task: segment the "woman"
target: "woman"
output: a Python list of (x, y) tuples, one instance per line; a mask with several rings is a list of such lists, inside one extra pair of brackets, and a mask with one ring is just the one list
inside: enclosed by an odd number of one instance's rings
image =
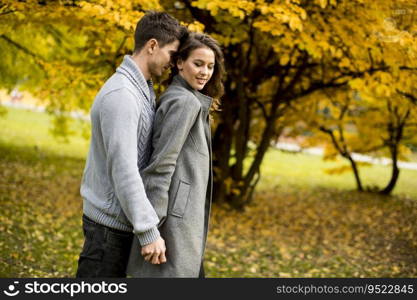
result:
[(223, 93), (222, 77), (224, 73), (223, 56), (218, 43), (209, 36), (193, 32), (180, 47), (175, 58), (169, 87), (161, 97), (155, 117), (153, 132), (153, 153), (148, 167), (143, 170), (142, 175), (147, 194), (160, 219), (159, 230), (166, 243), (166, 263), (154, 264), (141, 257), (139, 244), (136, 238), (132, 246), (127, 273), (135, 277), (204, 277), (203, 262), (211, 203), (212, 191), (211, 137), (209, 111), (217, 107), (217, 102)]

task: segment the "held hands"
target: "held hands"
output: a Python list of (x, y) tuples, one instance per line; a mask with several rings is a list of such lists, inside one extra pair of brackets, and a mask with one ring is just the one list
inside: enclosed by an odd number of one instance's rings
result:
[(153, 264), (158, 264), (165, 263), (166, 261), (165, 250), (166, 252), (165, 242), (160, 236), (157, 240), (150, 244), (146, 245), (142, 247), (141, 254), (144, 258), (147, 261)]

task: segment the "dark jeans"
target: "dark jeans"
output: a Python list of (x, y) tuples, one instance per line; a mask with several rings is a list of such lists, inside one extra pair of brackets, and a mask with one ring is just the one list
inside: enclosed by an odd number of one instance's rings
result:
[[(77, 278), (108, 277), (126, 277), (126, 270), (132, 242), (134, 237), (133, 233), (118, 230), (96, 223), (83, 214), (83, 228), (85, 239), (84, 245), (78, 261), (78, 269), (76, 275)], [(205, 278), (204, 266), (202, 262), (200, 269), (199, 278)]]
[(77, 278), (105, 277), (126, 277), (126, 269), (134, 235), (133, 233), (118, 230), (96, 223), (84, 215), (83, 216), (83, 228), (85, 239), (84, 245), (78, 261), (78, 269), (76, 275)]

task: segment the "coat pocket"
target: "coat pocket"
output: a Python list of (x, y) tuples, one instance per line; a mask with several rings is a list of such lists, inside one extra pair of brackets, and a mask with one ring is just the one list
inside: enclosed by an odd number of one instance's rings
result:
[(181, 180), (180, 179), (178, 189), (176, 194), (174, 203), (171, 214), (172, 215), (182, 218), (185, 212), (186, 207), (188, 202), (190, 191), (190, 184)]
[(192, 132), (190, 132), (190, 138), (196, 151), (201, 154), (205, 156), (209, 156), (209, 152), (207, 142), (205, 138), (204, 131), (203, 131), (198, 134), (196, 134)]

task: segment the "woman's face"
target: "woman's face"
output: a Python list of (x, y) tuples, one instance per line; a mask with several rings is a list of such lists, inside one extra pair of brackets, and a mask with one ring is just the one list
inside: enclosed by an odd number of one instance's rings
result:
[(213, 51), (209, 48), (205, 47), (201, 47), (196, 49), (191, 52), (189, 56), (185, 61), (179, 60), (177, 64), (178, 69), (180, 74), (188, 83), (191, 87), (197, 90), (203, 89), (206, 84), (212, 76), (214, 70), (215, 60), (215, 55)]

